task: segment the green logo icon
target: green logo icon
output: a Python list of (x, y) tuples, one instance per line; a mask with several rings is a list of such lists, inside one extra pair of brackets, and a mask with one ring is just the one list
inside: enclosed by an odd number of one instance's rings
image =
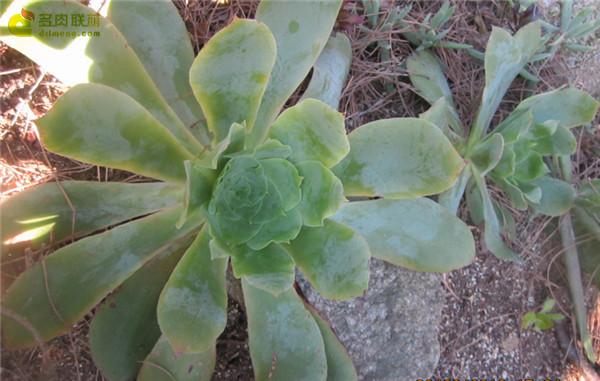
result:
[(9, 20), (8, 25), (9, 30), (13, 35), (21, 37), (28, 37), (32, 36), (32, 32), (31, 23), (35, 18), (35, 14), (24, 9), (21, 10), (21, 14), (16, 14), (12, 16)]

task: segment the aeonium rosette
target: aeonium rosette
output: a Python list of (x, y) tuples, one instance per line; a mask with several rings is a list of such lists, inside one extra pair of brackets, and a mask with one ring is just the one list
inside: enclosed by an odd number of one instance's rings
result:
[[(349, 150), (349, 142), (344, 130), (343, 116), (322, 102), (312, 99), (308, 99), (284, 111), (269, 128), (265, 142), (253, 148), (245, 148), (248, 135), (245, 123), (233, 123), (228, 134), (216, 147), (211, 154), (198, 159), (185, 162), (187, 177), (184, 211), (181, 223), (192, 216), (200, 213), (207, 220), (211, 239), (211, 250), (213, 257), (231, 256), (235, 275), (255, 280), (257, 287), (277, 293), (291, 285), (295, 263), (289, 252), (293, 252), (293, 240), (297, 246), (303, 226), (307, 229), (324, 229), (325, 223), (337, 224), (326, 219), (336, 213), (345, 200), (342, 183), (329, 168), (344, 159)], [(359, 257), (364, 264), (368, 258), (368, 250)], [(276, 281), (273, 276), (278, 273), (283, 277)], [(290, 244), (285, 250), (280, 244)], [(256, 259), (257, 254), (264, 257), (260, 260)], [(267, 281), (263, 278), (258, 274), (266, 275)], [(251, 269), (246, 267), (253, 264)]]
[[(303, 216), (311, 213), (309, 188), (314, 177), (309, 172), (317, 172), (321, 174), (320, 179), (325, 179), (320, 188), (326, 192), (319, 194), (319, 200), (312, 200), (318, 204), (326, 200), (325, 208), (317, 211), (321, 218), (306, 222), (322, 224), (322, 219), (335, 212), (344, 199), (341, 182), (319, 161), (306, 161), (298, 163), (298, 167), (286, 159), (291, 155), (291, 147), (283, 145), (276, 140), (272, 140), (258, 147), (252, 152), (244, 152), (233, 157), (226, 164), (215, 183), (212, 198), (204, 210), (210, 224), (212, 234), (223, 244), (230, 246), (246, 243), (254, 250), (261, 250), (271, 242), (288, 242), (297, 236), (302, 226)], [(320, 205), (311, 205), (318, 210)], [(303, 187), (306, 195), (303, 199)], [(303, 183), (304, 176), (308, 180)]]

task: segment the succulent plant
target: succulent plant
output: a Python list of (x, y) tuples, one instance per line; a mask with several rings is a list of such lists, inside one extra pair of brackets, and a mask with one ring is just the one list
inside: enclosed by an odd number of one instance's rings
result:
[[(39, 185), (2, 203), (3, 258), (19, 259), (21, 246), (66, 243), (18, 276), (2, 300), (8, 315), (1, 321), (5, 345), (20, 349), (60, 335), (99, 304), (90, 330), (93, 358), (109, 379), (158, 379), (167, 375), (177, 379), (209, 379), (215, 362), (215, 343), (227, 323), (227, 266), (241, 283), (248, 322), (250, 352), (257, 379), (356, 379), (353, 364), (327, 323), (294, 291), (295, 267), (327, 298), (344, 299), (362, 295), (369, 284), (368, 260), (372, 256), (422, 271), (446, 271), (470, 263), (474, 253), (473, 239), (466, 225), (426, 196), (450, 188), (465, 164), (446, 137), (432, 124), (422, 119), (394, 119), (372, 122), (346, 135), (343, 115), (317, 99), (306, 99), (280, 113), (281, 108), (315, 63), (331, 32), (341, 1), (282, 2), (262, 0), (254, 20), (237, 19), (214, 36), (194, 59), (181, 19), (170, 1), (151, 2), (111, 1), (108, 19), (101, 18), (101, 38), (89, 38), (81, 51), (92, 57), (87, 76), (65, 93), (37, 124), (46, 148), (74, 159), (130, 171), (155, 180), (139, 184), (68, 181)], [(30, 13), (61, 14), (90, 12), (77, 2), (40, 2), (25, 5)], [(61, 55), (68, 50), (42, 38), (41, 42), (17, 40), (22, 50), (34, 55), (44, 48)], [(148, 36), (144, 24), (157, 26)]]

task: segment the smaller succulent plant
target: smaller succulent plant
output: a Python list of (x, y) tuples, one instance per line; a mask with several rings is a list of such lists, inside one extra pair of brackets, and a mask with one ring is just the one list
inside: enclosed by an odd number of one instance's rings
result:
[[(513, 36), (503, 29), (493, 28), (485, 53), (485, 68), (486, 78), (482, 101), (473, 125), (468, 129), (464, 127), (454, 107), (451, 91), (437, 57), (428, 51), (417, 51), (406, 60), (411, 80), (422, 96), (433, 106), (426, 116), (442, 129), (460, 153), (470, 162), (452, 188), (440, 195), (440, 202), (456, 213), (461, 198), (465, 195), (471, 216), (476, 224), (485, 222), (485, 239), (488, 249), (500, 258), (514, 260), (521, 260), (504, 242), (500, 235), (510, 238), (510, 226), (513, 221), (511, 213), (490, 197), (485, 179), (489, 179), (505, 191), (509, 199), (517, 209), (524, 210), (529, 207), (548, 215), (559, 216), (571, 207), (574, 193), (569, 185), (548, 175), (550, 171), (546, 162), (554, 155), (570, 155), (575, 152), (576, 141), (569, 129), (590, 122), (593, 118), (600, 104), (588, 94), (575, 88), (560, 89), (536, 95), (522, 101), (509, 116), (498, 125), (490, 127), (494, 114), (513, 80), (538, 51), (541, 41), (541, 27), (538, 21), (526, 25)], [(554, 196), (570, 194), (570, 200)]]

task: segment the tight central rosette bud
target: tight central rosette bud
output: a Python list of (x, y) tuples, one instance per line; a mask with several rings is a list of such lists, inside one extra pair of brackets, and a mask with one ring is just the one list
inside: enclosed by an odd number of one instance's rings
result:
[(302, 178), (293, 164), (286, 159), (292, 150), (275, 141), (271, 141), (250, 152), (245, 152), (232, 155), (215, 182), (212, 197), (208, 205), (207, 216), (214, 234), (224, 245), (233, 246), (246, 243), (257, 251), (272, 242), (288, 241), (296, 237), (302, 225), (302, 218), (296, 208), (301, 199), (301, 187)]

